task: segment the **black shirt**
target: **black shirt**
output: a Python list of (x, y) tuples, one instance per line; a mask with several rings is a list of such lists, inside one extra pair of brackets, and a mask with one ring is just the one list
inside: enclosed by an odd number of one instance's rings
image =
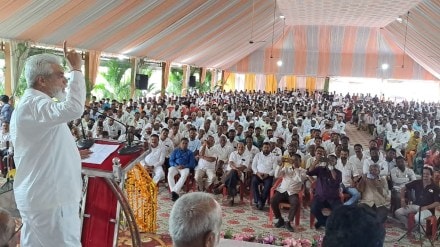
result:
[[(405, 185), (408, 192), (411, 193), (411, 190), (414, 190), (415, 197), (413, 203), (414, 204), (421, 206), (426, 206), (431, 204), (435, 202), (440, 202), (440, 189), (436, 184), (432, 183), (424, 188), (423, 185), (423, 181), (421, 180), (414, 180)], [(430, 211), (434, 214), (435, 210), (431, 209)]]

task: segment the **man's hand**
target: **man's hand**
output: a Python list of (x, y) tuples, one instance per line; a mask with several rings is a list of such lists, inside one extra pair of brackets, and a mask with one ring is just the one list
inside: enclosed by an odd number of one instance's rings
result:
[(186, 168), (182, 165), (179, 165), (176, 167), (180, 170)]
[(79, 150), (80, 155), (81, 159), (85, 159), (89, 157), (90, 157), (90, 156), (92, 152), (92, 151), (89, 150), (89, 149), (85, 149), (83, 150)]
[(67, 41), (64, 41), (63, 44), (64, 56), (66, 59), (68, 63), (67, 64), (70, 68), (72, 70), (77, 70), (81, 71), (81, 67), (82, 63), (81, 55), (78, 53), (73, 49), (69, 51), (68, 52), (67, 45)]

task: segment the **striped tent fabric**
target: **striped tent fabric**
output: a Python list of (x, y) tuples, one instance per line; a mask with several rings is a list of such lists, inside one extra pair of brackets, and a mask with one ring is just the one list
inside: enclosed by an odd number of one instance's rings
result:
[[(279, 83), (284, 75), (291, 75), (321, 78), (327, 76), (358, 76), (403, 79), (440, 79), (440, 0), (312, 0), (303, 1), (291, 0), (184, 0), (174, 1), (152, 0), (145, 1), (133, 0), (83, 0), (79, 1), (63, 0), (0, 0), (0, 41), (28, 41), (35, 45), (43, 45), (59, 49), (65, 39), (71, 47), (86, 51), (93, 51), (99, 54), (109, 54), (171, 62), (199, 67), (226, 70), (231, 72), (274, 75)], [(391, 68), (385, 73), (378, 69), (382, 63), (388, 63)], [(278, 60), (283, 60), (283, 67), (275, 65)], [(284, 15), (286, 20), (280, 19), (279, 15)], [(260, 81), (256, 77), (255, 85)]]

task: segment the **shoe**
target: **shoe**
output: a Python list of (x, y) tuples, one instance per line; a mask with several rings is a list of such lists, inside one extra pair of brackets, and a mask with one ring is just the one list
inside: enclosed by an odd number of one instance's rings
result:
[(172, 192), (171, 199), (172, 201), (176, 201), (179, 197), (179, 196), (176, 192)]
[(229, 206), (232, 206), (230, 207), (234, 206), (234, 198), (232, 197), (229, 201)]
[(258, 211), (259, 210), (263, 210), (264, 208), (264, 204), (261, 202), (259, 202), (257, 206)]
[(277, 223), (276, 222), (274, 226), (277, 228), (280, 228), (284, 226), (285, 222), (283, 218), (280, 218)]
[(290, 222), (286, 222), (285, 227), (289, 232), (294, 232), (294, 228), (291, 226)]

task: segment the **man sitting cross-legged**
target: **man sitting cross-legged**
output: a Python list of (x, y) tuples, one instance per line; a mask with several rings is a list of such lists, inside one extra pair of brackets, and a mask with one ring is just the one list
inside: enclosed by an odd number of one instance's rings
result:
[[(179, 197), (179, 193), (185, 182), (190, 172), (190, 169), (194, 169), (195, 165), (195, 160), (194, 153), (188, 149), (188, 138), (182, 138), (181, 142), (179, 147), (174, 150), (171, 154), (169, 164), (170, 162), (170, 167), (168, 171), (168, 182), (170, 190), (172, 195), (171, 200), (176, 201)], [(175, 182), (174, 177), (178, 174), (180, 174), (180, 177), (177, 183)]]
[[(307, 178), (306, 170), (300, 167), (301, 163), (301, 156), (293, 152), (289, 152), (289, 154), (283, 156), (282, 161), (282, 166), (277, 166), (275, 173), (275, 178), (282, 177), (283, 179), (279, 187), (277, 188), (273, 198), (271, 200), (271, 207), (274, 213), (274, 216), (279, 220), (274, 226), (278, 228), (285, 226), (287, 230), (293, 232), (294, 230), (291, 224), (293, 221), (297, 210), (299, 206), (299, 199), (298, 194)], [(289, 213), (287, 222), (286, 223), (280, 213), (279, 203), (288, 201), (290, 205)], [(289, 144), (289, 151), (293, 150)]]

